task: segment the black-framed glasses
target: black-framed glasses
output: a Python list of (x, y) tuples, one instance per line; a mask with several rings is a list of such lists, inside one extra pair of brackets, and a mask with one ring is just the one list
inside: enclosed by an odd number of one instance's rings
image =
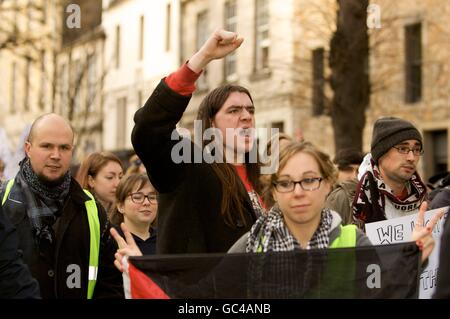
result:
[(306, 191), (312, 191), (316, 190), (321, 187), (320, 186), (321, 182), (323, 179), (322, 177), (318, 177), (314, 178), (306, 178), (298, 181), (286, 180), (280, 180), (273, 183), (275, 187), (278, 192), (283, 193), (292, 192), (295, 188), (295, 184), (299, 184), (302, 189)]
[(140, 192), (135, 192), (137, 193), (133, 193), (129, 194), (130, 197), (133, 202), (137, 204), (143, 204), (146, 197), (150, 203), (155, 204), (157, 203), (157, 194), (153, 193), (149, 193), (148, 195), (144, 195), (144, 194)]
[(420, 156), (424, 154), (424, 150), (420, 147), (409, 148), (408, 146), (393, 146), (400, 154), (404, 154), (405, 155), (410, 153), (408, 152), (412, 152), (414, 156)]

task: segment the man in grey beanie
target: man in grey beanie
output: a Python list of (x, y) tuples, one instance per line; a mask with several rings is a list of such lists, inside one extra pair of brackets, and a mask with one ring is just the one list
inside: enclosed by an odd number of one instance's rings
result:
[(421, 134), (413, 124), (405, 120), (393, 117), (379, 118), (374, 124), (371, 147), (371, 160), (357, 186), (353, 204), (353, 210), (354, 218), (361, 227), (366, 223), (410, 215), (418, 212), (420, 206), (426, 196), (426, 187), (416, 171), (418, 163), (423, 152), (423, 142)]

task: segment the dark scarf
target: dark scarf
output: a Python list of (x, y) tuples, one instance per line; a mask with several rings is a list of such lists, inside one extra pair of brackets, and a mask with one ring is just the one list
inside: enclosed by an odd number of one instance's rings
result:
[(426, 188), (416, 171), (409, 180), (411, 191), (406, 200), (401, 200), (394, 195), (388, 185), (381, 179), (381, 175), (377, 166), (372, 159), (371, 159), (366, 171), (360, 180), (356, 188), (356, 193), (353, 202), (353, 213), (357, 223), (361, 227), (366, 223), (380, 221), (386, 219), (385, 210), (385, 206), (386, 200), (390, 200), (399, 211), (410, 211), (414, 209), (418, 209), (426, 195)]
[(52, 227), (55, 222), (58, 215), (63, 206), (69, 192), (71, 180), (71, 175), (69, 170), (65, 175), (63, 181), (60, 185), (53, 187), (48, 187), (42, 183), (32, 169), (29, 158), (25, 158), (20, 164), (20, 170), (16, 180), (23, 191), (27, 213), (33, 230), (35, 235), (35, 240), (39, 246), (42, 240), (47, 240), (51, 245), (54, 240), (54, 233)]
[[(277, 205), (275, 205), (269, 212), (267, 215), (261, 215), (252, 227), (247, 243), (246, 250), (248, 252), (257, 252), (259, 247), (261, 246), (262, 252), (273, 251), (290, 251), (301, 248), (298, 242), (291, 233), (285, 224), (282, 214)], [(332, 222), (332, 215), (329, 209), (324, 209), (321, 213), (321, 220), (306, 249), (324, 249), (329, 247), (329, 232)]]

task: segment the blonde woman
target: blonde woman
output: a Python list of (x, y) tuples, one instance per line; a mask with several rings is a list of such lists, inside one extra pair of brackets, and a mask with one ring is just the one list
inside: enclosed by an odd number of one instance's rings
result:
[[(275, 204), (268, 214), (261, 216), (253, 226), (250, 232), (242, 237), (232, 247), (229, 252), (254, 252), (287, 251), (298, 249), (305, 249), (339, 247), (351, 247), (371, 245), (370, 241), (361, 230), (357, 229), (355, 225), (342, 226), (342, 219), (338, 213), (324, 207), (325, 201), (337, 177), (337, 173), (328, 155), (322, 152), (310, 143), (299, 143), (295, 142), (284, 148), (280, 155), (280, 162), (278, 172), (272, 174), (269, 183), (266, 187), (272, 195)], [(426, 205), (422, 205), (420, 213), (412, 237), (422, 251), (422, 261), (426, 260), (434, 247), (434, 242), (431, 231), (443, 212), (436, 214), (426, 227), (422, 226)], [(353, 232), (353, 242), (342, 240), (347, 234)]]

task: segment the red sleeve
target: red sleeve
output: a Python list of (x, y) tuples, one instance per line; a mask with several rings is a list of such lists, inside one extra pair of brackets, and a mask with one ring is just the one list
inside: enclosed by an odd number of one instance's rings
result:
[(195, 85), (195, 81), (198, 79), (202, 72), (196, 73), (189, 68), (185, 62), (177, 71), (172, 73), (168, 76), (165, 79), (166, 84), (175, 92), (185, 96), (191, 95), (196, 89)]

